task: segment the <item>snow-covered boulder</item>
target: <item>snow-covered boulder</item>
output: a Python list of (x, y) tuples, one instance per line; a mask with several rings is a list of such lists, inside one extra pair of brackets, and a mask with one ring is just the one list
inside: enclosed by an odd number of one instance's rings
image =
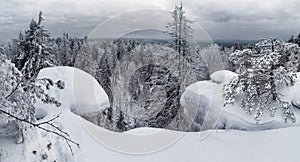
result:
[(289, 93), (292, 95), (294, 96), (291, 96), (291, 101), (294, 106), (295, 107), (300, 109), (300, 97), (299, 93), (300, 89), (300, 72), (298, 72), (297, 75), (296, 81), (294, 85), (291, 89), (292, 89), (292, 92)]
[(188, 90), (186, 91), (185, 91), (181, 99), (181, 104), (185, 109), (184, 117), (187, 124), (183, 127), (185, 127), (184, 130), (195, 131), (199, 131), (201, 130), (201, 126), (203, 123), (205, 117), (210, 108), (211, 105), (210, 104), (211, 99), (207, 98), (205, 95), (197, 94), (195, 92)]
[(233, 78), (237, 76), (237, 74), (233, 72), (226, 70), (220, 70), (222, 71), (217, 71), (210, 75), (210, 77), (212, 81), (217, 83), (221, 83), (225, 84), (230, 82)]
[[(37, 78), (49, 78), (56, 82), (59, 80), (63, 81), (65, 85), (64, 89), (61, 90), (55, 87), (51, 87), (49, 91), (49, 95), (55, 98), (62, 103), (61, 107), (67, 109), (71, 110), (77, 114), (94, 113), (98, 112), (105, 108), (109, 107), (109, 100), (107, 95), (103, 89), (93, 77), (87, 73), (79, 69), (71, 67), (53, 67), (47, 68), (41, 70)], [(38, 110), (38, 115), (45, 114), (44, 110)], [(36, 107), (45, 107), (42, 103), (38, 102)]]
[[(300, 89), (300, 85), (296, 85), (294, 87), (293, 85), (294, 92), (293, 99), (292, 97), (291, 102), (294, 106), (295, 107), (300, 109), (300, 94), (299, 96), (298, 92)], [(298, 83), (300, 84), (300, 82)]]
[[(300, 125), (300, 123), (298, 120), (300, 118), (300, 114), (298, 110), (295, 110), (295, 115), (297, 119), (296, 123), (285, 123), (280, 109), (278, 109), (275, 117), (270, 117), (267, 113), (258, 124), (254, 119), (254, 114), (250, 115), (246, 113), (240, 105), (243, 96), (237, 96), (235, 105), (228, 105), (225, 107), (223, 107), (224, 103), (223, 90), (223, 84), (219, 84), (214, 81), (199, 81), (187, 87), (181, 98), (181, 105), (187, 110), (196, 114), (192, 115), (193, 119), (191, 126), (192, 131), (198, 130), (200, 128), (202, 130), (215, 128), (216, 127), (221, 129), (225, 128), (229, 129), (254, 130), (263, 130), (279, 128), (294, 126)], [(296, 92), (300, 87), (296, 85), (288, 88), (286, 88), (281, 92), (285, 96), (283, 100), (291, 101), (291, 96), (295, 96), (297, 99), (298, 96)], [(296, 83), (300, 83), (298, 80)], [(296, 103), (296, 99), (293, 101)]]
[(291, 102), (293, 105), (295, 107), (300, 109), (300, 97), (299, 93), (300, 87), (300, 81), (296, 81), (296, 84), (292, 87), (293, 93), (293, 97), (291, 97)]
[(295, 97), (292, 101), (292, 103), (295, 107), (300, 108), (300, 97), (299, 96), (295, 96)]

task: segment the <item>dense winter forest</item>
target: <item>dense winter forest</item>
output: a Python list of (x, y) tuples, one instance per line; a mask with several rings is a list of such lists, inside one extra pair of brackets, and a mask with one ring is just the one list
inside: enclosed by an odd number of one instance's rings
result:
[[(187, 17), (181, 3), (170, 13), (172, 17), (162, 33), (169, 35), (169, 40), (124, 38), (112, 39), (91, 39), (87, 36), (82, 38), (74, 37), (64, 31), (61, 37), (53, 37), (44, 24), (43, 12), (39, 12), (37, 19), (32, 19), (27, 29), (21, 29), (12, 41), (0, 47), (0, 146), (0, 161), (9, 161), (13, 159), (10, 149), (20, 146), (25, 147), (28, 151), (21, 151), (20, 160), (23, 154), (27, 155), (25, 161), (88, 161), (81, 157), (82, 141), (78, 135), (74, 135), (75, 126), (69, 126), (62, 124), (69, 120), (75, 120), (75, 114), (92, 123), (93, 126), (102, 127), (115, 133), (135, 131), (141, 128), (159, 128), (181, 132), (196, 132), (216, 129), (256, 131), (298, 126), (300, 103), (300, 99), (297, 95), (299, 89), (300, 63), (300, 33), (297, 38), (293, 36), (288, 40), (283, 40), (270, 37), (247, 42), (227, 42), (203, 43), (192, 41), (194, 34), (192, 26), (194, 22)], [(92, 98), (81, 91), (75, 96), (76, 87), (76, 78), (84, 80), (77, 85), (88, 90), (88, 86), (97, 84), (90, 93), (98, 103), (82, 102), (85, 98)], [(30, 143), (36, 138), (36, 143)], [(90, 80), (85, 82), (84, 77)], [(5, 142), (11, 140), (15, 142)]]

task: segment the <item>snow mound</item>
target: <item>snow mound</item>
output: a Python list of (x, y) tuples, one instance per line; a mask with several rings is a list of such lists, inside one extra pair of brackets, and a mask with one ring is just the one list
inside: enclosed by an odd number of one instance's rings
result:
[(294, 96), (289, 96), (292, 98), (291, 101), (294, 106), (295, 107), (300, 109), (300, 97), (299, 93), (300, 87), (300, 72), (296, 73), (297, 75), (296, 81), (294, 85), (293, 87), (292, 85), (292, 92), (289, 93), (292, 95)]
[(140, 128), (133, 129), (125, 132), (124, 133), (132, 135), (149, 135), (158, 133), (162, 131), (161, 129), (157, 128), (144, 127), (140, 127)]
[(229, 83), (233, 78), (237, 76), (237, 74), (233, 72), (226, 70), (220, 70), (222, 71), (217, 71), (212, 74), (211, 75), (210, 77), (213, 82), (220, 83)]
[[(93, 77), (87, 73), (79, 69), (71, 67), (53, 67), (47, 68), (41, 70), (37, 78), (49, 78), (56, 82), (60, 80), (64, 82), (65, 88), (62, 90), (52, 86), (48, 93), (51, 96), (55, 98), (62, 103), (62, 108), (70, 109), (77, 114), (88, 113), (94, 113), (98, 112), (103, 109), (109, 107), (109, 100), (107, 95), (103, 89)], [(44, 106), (37, 105), (37, 107), (42, 107)], [(43, 104), (39, 102), (38, 104)]]
[[(210, 81), (199, 81), (201, 82), (197, 82), (192, 84), (188, 86), (183, 94), (183, 96), (187, 95), (185, 93), (193, 92), (199, 95), (211, 96), (213, 92), (214, 88), (213, 90), (215, 84)], [(210, 98), (212, 97), (207, 97)]]
[[(277, 110), (275, 117), (270, 117), (267, 113), (263, 116), (262, 120), (258, 123), (254, 120), (254, 115), (248, 115), (243, 109), (240, 105), (243, 96), (241, 95), (236, 97), (236, 104), (223, 107), (224, 102), (223, 91), (223, 83), (229, 82), (230, 78), (234, 77), (238, 74), (228, 71), (219, 71), (212, 74), (212, 81), (201, 81), (194, 83), (187, 87), (181, 98), (181, 105), (190, 111), (191, 109), (198, 114), (193, 115), (193, 120), (192, 131), (204, 130), (214, 128), (216, 127), (220, 129), (236, 129), (253, 131), (273, 129), (300, 125), (299, 119), (300, 115), (299, 109), (295, 109), (294, 112), (297, 120), (296, 123), (289, 122), (285, 124), (281, 109)], [(280, 92), (280, 94), (283, 94), (282, 99), (289, 102), (292, 102), (295, 106), (300, 105), (300, 98), (297, 93), (300, 89), (300, 79), (297, 79), (295, 85), (287, 88), (283, 88)], [(300, 77), (300, 73), (298, 73), (298, 78)]]
[(295, 96), (293, 100), (292, 99), (292, 104), (298, 108), (300, 108), (300, 97), (299, 96)]

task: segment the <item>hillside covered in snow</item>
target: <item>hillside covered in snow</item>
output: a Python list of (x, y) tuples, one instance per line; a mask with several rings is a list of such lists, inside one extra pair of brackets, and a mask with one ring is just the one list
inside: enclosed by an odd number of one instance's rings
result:
[[(100, 161), (151, 161), (155, 160), (172, 161), (238, 161), (242, 160), (246, 161), (286, 161), (286, 157), (289, 157), (289, 161), (298, 161), (296, 146), (300, 144), (297, 139), (300, 134), (299, 123), (286, 123), (280, 118), (273, 117), (267, 118), (257, 125), (251, 116), (246, 115), (238, 106), (225, 107), (217, 120), (215, 116), (209, 116), (216, 113), (207, 113), (206, 122), (207, 130), (199, 132), (190, 132), (190, 133), (153, 128), (139, 128), (121, 133), (112, 132), (96, 125), (75, 114), (86, 113), (95, 113), (109, 106), (108, 98), (103, 90), (91, 76), (79, 69), (67, 67), (56, 67), (54, 68), (46, 68), (40, 72), (39, 77), (51, 78), (53, 80), (63, 80), (66, 85), (65, 89), (61, 90), (53, 88), (48, 93), (64, 101), (60, 108), (53, 106), (37, 103), (37, 116), (39, 116), (39, 122), (47, 120), (60, 113), (60, 117), (55, 120), (55, 124), (69, 133), (71, 138), (80, 144), (80, 148), (72, 144), (74, 155), (72, 155), (67, 145), (64, 145), (64, 141), (58, 137), (38, 130), (33, 130), (29, 131), (35, 139), (29, 140), (22, 144), (15, 144), (14, 138), (0, 138), (0, 158), (4, 161), (76, 161), (81, 162)], [(181, 101), (184, 105), (186, 96), (193, 97), (207, 100), (209, 111), (203, 110), (197, 112), (219, 111), (217, 107), (222, 107), (222, 97), (218, 91), (221, 91), (222, 85), (228, 77), (235, 76), (230, 73), (220, 71), (213, 75), (211, 81), (203, 81), (193, 84), (187, 88)], [(294, 87), (285, 90), (285, 94), (290, 94), (289, 98), (294, 100), (296, 96), (292, 93), (296, 93), (299, 88), (300, 82), (298, 80)], [(215, 121), (217, 123), (216, 127), (220, 128), (224, 127), (224, 130), (214, 130), (215, 126)], [(296, 108), (297, 119), (299, 119), (300, 113)], [(17, 154), (20, 159), (15, 159)], [(284, 155), (281, 150), (285, 150)]]
[[(59, 0), (27, 1), (0, 1), (0, 162), (184, 162), (254, 162), (299, 162), (298, 152), (300, 131), (300, 34), (296, 37), (292, 35), (299, 30), (300, 15), (298, 11), (300, 3), (289, 2), (282, 0), (272, 1), (242, 2), (237, 0), (208, 2), (192, 0), (182, 2), (154, 0), (150, 1), (123, 1), (118, 0), (102, 1), (75, 1)], [(33, 13), (37, 13), (38, 9), (43, 10), (38, 12), (37, 19), (33, 19)], [(225, 39), (216, 42), (212, 41), (220, 38)], [(9, 36), (11, 41), (7, 42)]]

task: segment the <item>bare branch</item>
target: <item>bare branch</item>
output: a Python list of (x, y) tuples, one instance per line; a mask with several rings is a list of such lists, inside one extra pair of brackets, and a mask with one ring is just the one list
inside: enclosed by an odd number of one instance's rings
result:
[[(63, 131), (52, 123), (51, 122), (58, 118), (61, 115), (59, 114), (53, 118), (45, 122), (39, 123), (34, 123), (29, 121), (25, 119), (22, 119), (16, 116), (12, 115), (12, 114), (1, 109), (0, 108), (0, 112), (9, 116), (21, 122), (27, 123), (28, 124), (32, 126), (40, 129), (46, 132), (48, 132), (56, 135), (66, 140), (66, 142), (71, 151), (72, 155), (74, 155), (70, 143), (72, 143), (78, 146), (78, 147), (80, 146), (79, 143), (76, 142), (69, 138), (70, 137), (67, 133)], [(58, 131), (56, 131), (42, 127), (41, 125), (48, 125), (56, 129)]]

